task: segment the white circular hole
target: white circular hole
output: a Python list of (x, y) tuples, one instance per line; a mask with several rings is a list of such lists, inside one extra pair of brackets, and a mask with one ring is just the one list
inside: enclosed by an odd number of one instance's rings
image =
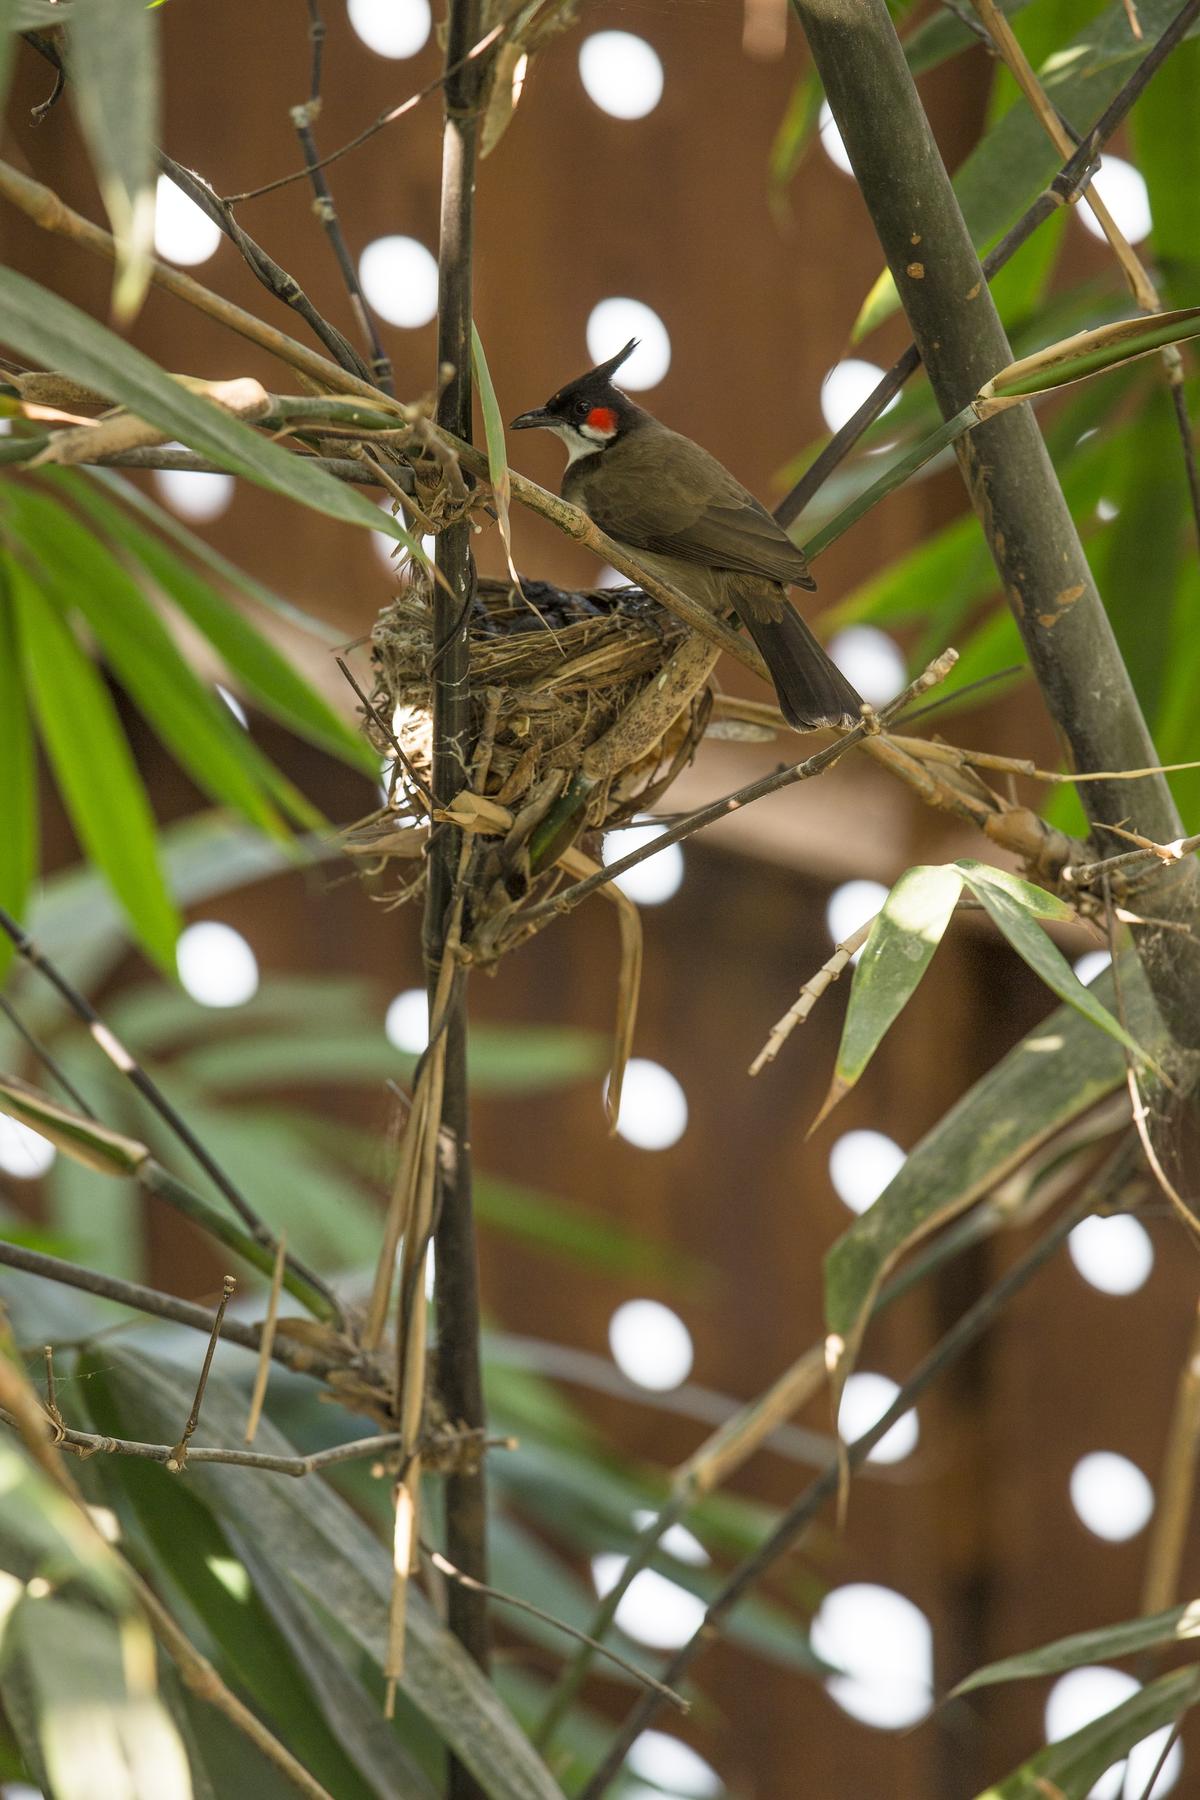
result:
[(661, 1303), (647, 1298), (625, 1301), (612, 1315), (608, 1333), (611, 1352), (620, 1371), (631, 1381), (648, 1390), (665, 1391), (675, 1388), (686, 1380), (692, 1369), (694, 1353), (690, 1332), (676, 1313)]
[(915, 1604), (894, 1590), (870, 1583), (854, 1583), (834, 1590), (826, 1596), (812, 1622), (811, 1643), (819, 1656), (845, 1673), (827, 1678), (826, 1689), (841, 1708), (857, 1720), (879, 1728), (896, 1730), (911, 1726), (925, 1716), (932, 1704), (933, 1644), (930, 1621)]
[(905, 1162), (905, 1153), (892, 1139), (873, 1129), (857, 1129), (846, 1133), (835, 1142), (830, 1150), (829, 1169), (831, 1182), (837, 1195), (848, 1208), (857, 1214), (865, 1212), (880, 1196)]
[[(698, 1567), (707, 1566), (711, 1560), (706, 1550), (694, 1534), (681, 1524), (675, 1523), (668, 1527), (659, 1540), (662, 1549), (679, 1561)], [(658, 1515), (651, 1509), (637, 1509), (634, 1514), (634, 1524), (639, 1532), (645, 1530)]]
[[(880, 1374), (862, 1371), (853, 1374), (846, 1380), (839, 1408), (838, 1425), (840, 1435), (846, 1443), (851, 1444), (874, 1426), (893, 1403), (900, 1390), (895, 1382)], [(916, 1410), (910, 1410), (901, 1416), (870, 1451), (867, 1460), (874, 1463), (889, 1464), (904, 1460), (916, 1447), (920, 1436)]]
[(212, 471), (164, 469), (153, 471), (153, 485), (172, 510), (184, 518), (199, 522), (211, 521), (227, 510), (233, 498), (235, 483), (233, 476), (223, 472)]
[[(1092, 183), (1117, 226), (1130, 244), (1136, 244), (1148, 236), (1152, 227), (1152, 220), (1147, 185), (1142, 175), (1132, 164), (1117, 156), (1104, 154)], [(1104, 242), (1105, 235), (1090, 208), (1084, 195), (1075, 210), (1086, 231)]]
[(588, 351), (594, 363), (603, 362), (630, 338), (640, 339), (638, 346), (618, 371), (617, 380), (620, 387), (639, 391), (656, 387), (668, 373), (671, 357), (670, 338), (664, 323), (648, 305), (632, 298), (613, 296), (602, 300), (595, 305), (588, 318), (586, 336)]
[[(860, 358), (849, 357), (836, 364), (827, 374), (821, 386), (820, 404), (823, 417), (830, 431), (835, 432), (848, 421), (874, 390), (885, 371), (877, 365)], [(883, 410), (884, 415), (898, 404), (900, 395), (896, 394)]]
[[(657, 905), (669, 900), (678, 890), (683, 880), (684, 858), (681, 846), (673, 843), (617, 878), (614, 884), (638, 905)], [(663, 835), (668, 827), (655, 823), (638, 824), (608, 833), (603, 840), (602, 854), (604, 863), (608, 865), (641, 848)]]
[(653, 1784), (658, 1789), (692, 1800), (705, 1800), (720, 1793), (722, 1784), (719, 1776), (697, 1752), (677, 1738), (657, 1730), (645, 1730), (633, 1743), (627, 1757), (627, 1765), (636, 1775)]
[(1135, 1292), (1143, 1286), (1151, 1273), (1154, 1265), (1154, 1248), (1148, 1233), (1139, 1221), (1125, 1214), (1091, 1216), (1081, 1221), (1068, 1235), (1068, 1248), (1071, 1259), (1078, 1272), (1091, 1286), (1106, 1294), (1124, 1296)]
[(617, 1129), (619, 1135), (632, 1145), (645, 1150), (670, 1149), (682, 1136), (688, 1123), (688, 1108), (685, 1094), (678, 1080), (658, 1063), (642, 1058), (631, 1058), (627, 1065), (622, 1086)]
[(588, 97), (606, 114), (624, 120), (640, 119), (653, 111), (660, 101), (663, 90), (663, 64), (654, 49), (642, 38), (621, 30), (607, 30), (590, 35), (583, 41), (579, 53), (580, 78)]
[[(636, 1574), (616, 1610), (615, 1622), (627, 1635), (650, 1647), (664, 1650), (676, 1648), (689, 1640), (704, 1622), (705, 1606), (699, 1598), (653, 1570), (643, 1569)], [(598, 1594), (603, 1597), (617, 1584), (625, 1569), (627, 1558), (619, 1554), (605, 1553), (592, 1558), (593, 1579)]]
[(871, 625), (852, 625), (835, 634), (826, 647), (830, 657), (866, 701), (877, 706), (894, 699), (906, 683), (906, 665), (899, 647), (888, 634)]
[(413, 329), (425, 325), (435, 317), (438, 304), (438, 268), (436, 260), (424, 244), (409, 236), (393, 235), (374, 240), (363, 251), (359, 264), (359, 278), (367, 301), (383, 320), (394, 326)]
[(203, 1005), (216, 1008), (237, 1007), (249, 1001), (259, 989), (259, 968), (254, 952), (245, 938), (232, 927), (217, 921), (202, 921), (189, 926), (181, 933), (176, 948), (177, 969), (182, 986), (192, 999)]
[(826, 924), (831, 938), (836, 945), (842, 943), (879, 911), (887, 898), (889, 890), (884, 884), (873, 880), (857, 879), (842, 883), (832, 891), (826, 906)]
[[(1130, 1698), (1140, 1686), (1131, 1674), (1098, 1664), (1069, 1670), (1057, 1679), (1047, 1699), (1045, 1714), (1045, 1734), (1048, 1742), (1056, 1742), (1086, 1727)], [(1171, 1729), (1165, 1726), (1137, 1744), (1126, 1762), (1111, 1767), (1089, 1791), (1087, 1800), (1118, 1800), (1122, 1794), (1142, 1795)], [(1183, 1762), (1181, 1745), (1175, 1744), (1152, 1791), (1155, 1800), (1161, 1800), (1178, 1782)]]
[(1106, 498), (1101, 498), (1096, 504), (1096, 515), (1100, 522), (1105, 523), (1110, 522), (1119, 516), (1120, 508), (1118, 504)]
[(1074, 962), (1074, 972), (1079, 980), (1085, 985), (1089, 985), (1111, 966), (1111, 954), (1106, 950), (1093, 950), (1084, 953)]
[(389, 1004), (385, 1018), (385, 1034), (393, 1046), (405, 1052), (420, 1054), (428, 1047), (428, 1002), (425, 990), (414, 988), (400, 992)]
[(418, 53), (428, 40), (431, 28), (431, 10), (427, 0), (348, 0), (347, 9), (350, 24), (361, 41), (378, 55), (391, 59), (409, 58)]
[(853, 174), (852, 166), (830, 106), (827, 100), (822, 102), (819, 115), (818, 130), (822, 147), (831, 162), (840, 170), (849, 175)]
[(223, 233), (207, 214), (166, 175), (160, 175), (156, 182), (154, 240), (156, 253), (162, 258), (182, 266), (194, 266), (208, 260), (219, 247)]
[(1077, 1462), (1070, 1476), (1070, 1494), (1073, 1506), (1081, 1522), (1097, 1536), (1111, 1542), (1123, 1542), (1139, 1534), (1152, 1516), (1155, 1502), (1154, 1491), (1143, 1471), (1127, 1458), (1114, 1452), (1098, 1451), (1087, 1454)]
[(46, 1139), (21, 1122), (0, 1113), (0, 1172), (19, 1179), (35, 1179), (45, 1174), (53, 1165), (56, 1155), (55, 1147)]

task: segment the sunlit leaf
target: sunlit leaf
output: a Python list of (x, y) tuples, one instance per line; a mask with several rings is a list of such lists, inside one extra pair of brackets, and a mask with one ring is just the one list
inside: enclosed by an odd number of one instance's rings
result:
[(38, 725), (76, 833), (92, 861), (103, 871), (125, 910), (139, 941), (163, 968), (172, 971), (180, 920), (165, 884), (158, 858), (153, 815), (108, 691), (57, 609), (15, 559), (8, 558), (8, 581), (15, 603), (22, 660)]
[(921, 865), (908, 870), (893, 886), (872, 926), (855, 971), (832, 1082), (816, 1123), (820, 1123), (839, 1100), (857, 1083), (883, 1038), (917, 988), (946, 929), (960, 895), (964, 878), (961, 868), (950, 865)]

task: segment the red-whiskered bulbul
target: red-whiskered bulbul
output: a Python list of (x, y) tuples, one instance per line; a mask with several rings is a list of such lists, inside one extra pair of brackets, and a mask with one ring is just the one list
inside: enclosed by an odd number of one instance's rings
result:
[(862, 699), (833, 663), (786, 597), (788, 586), (815, 588), (804, 555), (761, 504), (711, 455), (691, 440), (669, 429), (612, 384), (614, 374), (638, 344), (635, 338), (613, 357), (556, 392), (544, 406), (513, 419), (510, 429), (548, 428), (561, 437), (569, 452), (561, 493), (648, 568), (719, 615), (734, 611), (749, 631), (770, 671), (784, 717), (798, 729), (856, 724), (861, 715)]

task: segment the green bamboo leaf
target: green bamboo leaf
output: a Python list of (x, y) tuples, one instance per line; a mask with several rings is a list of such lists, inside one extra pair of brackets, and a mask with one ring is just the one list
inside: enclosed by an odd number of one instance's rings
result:
[(979, 1669), (954, 1687), (952, 1697), (991, 1685), (1055, 1674), (1073, 1668), (1135, 1655), (1151, 1648), (1190, 1641), (1200, 1636), (1200, 1601), (1194, 1600), (1159, 1613), (1071, 1635), (1034, 1650), (1005, 1658)]
[(812, 1129), (819, 1125), (838, 1102), (857, 1083), (882, 1040), (918, 986), (947, 927), (961, 893), (964, 875), (955, 865), (921, 865), (910, 869), (896, 882), (873, 923), (855, 971), (832, 1083)]
[(1106, 323), (1079, 333), (1016, 361), (989, 380), (979, 392), (982, 399), (1040, 395), (1152, 354), (1166, 346), (1186, 342), (1200, 336), (1200, 305)]
[(159, 121), (158, 23), (143, 0), (88, 0), (71, 14), (68, 38), (71, 89), (117, 244), (113, 308), (118, 319), (128, 322), (137, 313), (148, 286), (154, 247), (156, 172), (155, 146)]
[(37, 722), (75, 830), (90, 859), (103, 871), (128, 916), (137, 938), (164, 970), (174, 972), (174, 948), (181, 922), (166, 886), (158, 857), (153, 814), (106, 687), (55, 607), (14, 559), (8, 558), (9, 584), (15, 602), (22, 659)]
[[(32, 734), (25, 692), (20, 673), (14, 604), (8, 588), (4, 566), (0, 563), (0, 791), (4, 796), (6, 819), (0, 834), (0, 903), (13, 917), (24, 921), (31, 887), (37, 870), (38, 810), (37, 777)], [(0, 942), (0, 984), (15, 952), (6, 935)]]
[(977, 1800), (1044, 1800), (1051, 1794), (1058, 1800), (1084, 1800), (1103, 1773), (1124, 1760), (1134, 1747), (1157, 1730), (1170, 1725), (1200, 1700), (1200, 1667), (1191, 1666), (1174, 1671), (1138, 1691), (1119, 1706), (1068, 1737), (1046, 1747), (1010, 1775), (977, 1796)]
[(963, 859), (956, 863), (969, 887), (1017, 953), (1050, 989), (1119, 1044), (1123, 1045), (1143, 1063), (1153, 1067), (1153, 1059), (1097, 998), (1094, 990), (1083, 985), (1054, 943), (1037, 924), (1037, 919), (1066, 920), (1073, 915), (1069, 906), (1019, 878), (989, 866)]
[(503, 420), (478, 330), (472, 321), (471, 356), (483, 415), (490, 481), (496, 505), (497, 521), (511, 578), (519, 590), (520, 580), (514, 563), (510, 520), (511, 488)]
[(810, 70), (794, 84), (783, 116), (772, 143), (768, 158), (768, 196), (775, 210), (783, 204), (785, 192), (811, 143), (817, 127), (823, 96), (823, 87), (814, 69)]
[[(1125, 1060), (1118, 1046), (1071, 1006), (1062, 1006), (1018, 1044), (958, 1101), (915, 1147), (887, 1189), (832, 1247), (825, 1260), (825, 1305), (829, 1333), (842, 1342), (841, 1373), (849, 1369), (878, 1287), (901, 1255), (929, 1233), (959, 1215), (1022, 1165), (1041, 1145), (1125, 1082)], [(1122, 960), (1121, 976), (1131, 1027), (1145, 1042), (1153, 1042), (1162, 1028), (1135, 957)], [(1113, 991), (1111, 972), (1092, 985), (1091, 995), (1108, 999)]]
[(419, 561), (429, 561), (421, 547), (398, 522), (352, 488), (329, 475), (312, 458), (291, 454), (200, 394), (191, 391), (132, 346), (65, 300), (11, 269), (0, 269), (0, 301), (6, 341), (20, 353), (116, 399), (134, 413), (229, 471), (339, 521), (392, 535)]
[(116, 1132), (52, 1101), (38, 1090), (13, 1077), (0, 1078), (0, 1111), (28, 1126), (69, 1157), (95, 1172), (110, 1176), (135, 1175), (150, 1154), (145, 1144)]
[[(328, 1612), (380, 1669), (386, 1654), (392, 1564), (391, 1553), (329, 1484), (317, 1481), (244, 1481), (245, 1470), (202, 1463), (189, 1468), (188, 1483), (221, 1523), (243, 1559), (259, 1560)], [(409, 1596), (406, 1668), (400, 1687), (493, 1800), (562, 1800), (561, 1790), (477, 1666), (435, 1616), (419, 1591)], [(102, 1383), (128, 1434), (163, 1442), (192, 1403), (186, 1375), (121, 1347), (106, 1345), (104, 1356), (85, 1360), (89, 1386)], [(233, 1446), (243, 1440), (245, 1395), (219, 1375), (212, 1375), (205, 1393), (204, 1428), (207, 1441)], [(256, 1447), (271, 1454), (296, 1455), (293, 1445), (265, 1418), (259, 1426)]]
[(117, 546), (136, 557), (162, 592), (191, 620), (221, 657), (227, 669), (266, 712), (302, 737), (374, 776), (379, 760), (359, 734), (351, 729), (265, 636), (213, 586), (109, 500), (94, 482), (64, 470), (57, 480)]
[[(111, 670), (163, 742), (204, 792), (219, 804), (231, 806), (268, 835), (285, 839), (288, 829), (267, 796), (270, 785), (270, 766), (216, 695), (197, 678), (178, 651), (165, 627), (134, 581), (94, 533), (47, 495), (13, 484), (6, 493), (8, 519), (37, 560), (64, 613), (76, 607), (86, 620)], [(302, 824), (314, 826), (313, 810), (301, 799)]]
[[(121, 1515), (131, 1508), (147, 1550), (168, 1592), (178, 1592), (200, 1619), (218, 1650), (222, 1673), (247, 1694), (276, 1733), (324, 1786), (343, 1800), (382, 1800), (423, 1793), (398, 1741), (327, 1644), (315, 1621), (311, 1622), (307, 1655), (318, 1667), (311, 1674), (277, 1625), (261, 1591), (257, 1570), (253, 1579), (223, 1530), (193, 1489), (154, 1464), (126, 1458), (105, 1461), (103, 1483)], [(370, 1714), (378, 1763), (390, 1752), (389, 1785), (368, 1779), (361, 1766), (362, 1739), (329, 1720), (327, 1687), (341, 1681), (357, 1689), (362, 1703), (357, 1723), (365, 1729)], [(102, 1434), (121, 1436), (127, 1427), (104, 1384), (87, 1383), (87, 1402), (91, 1425)]]
[[(331, 647), (343, 645), (344, 634), (265, 585), (239, 567), (114, 468), (89, 467), (81, 475), (88, 488), (101, 487), (125, 507), (141, 517), (225, 583), (288, 624)], [(42, 478), (65, 484), (80, 479), (76, 471), (42, 470)]]

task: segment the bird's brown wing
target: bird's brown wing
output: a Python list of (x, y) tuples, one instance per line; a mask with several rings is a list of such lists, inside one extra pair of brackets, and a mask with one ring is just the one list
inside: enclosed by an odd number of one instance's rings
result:
[(803, 554), (760, 503), (714, 458), (696, 444), (656, 423), (631, 433), (604, 454), (604, 482), (592, 483), (587, 459), (574, 467), (571, 498), (577, 498), (601, 528), (631, 547), (765, 578), (785, 585), (814, 586)]

